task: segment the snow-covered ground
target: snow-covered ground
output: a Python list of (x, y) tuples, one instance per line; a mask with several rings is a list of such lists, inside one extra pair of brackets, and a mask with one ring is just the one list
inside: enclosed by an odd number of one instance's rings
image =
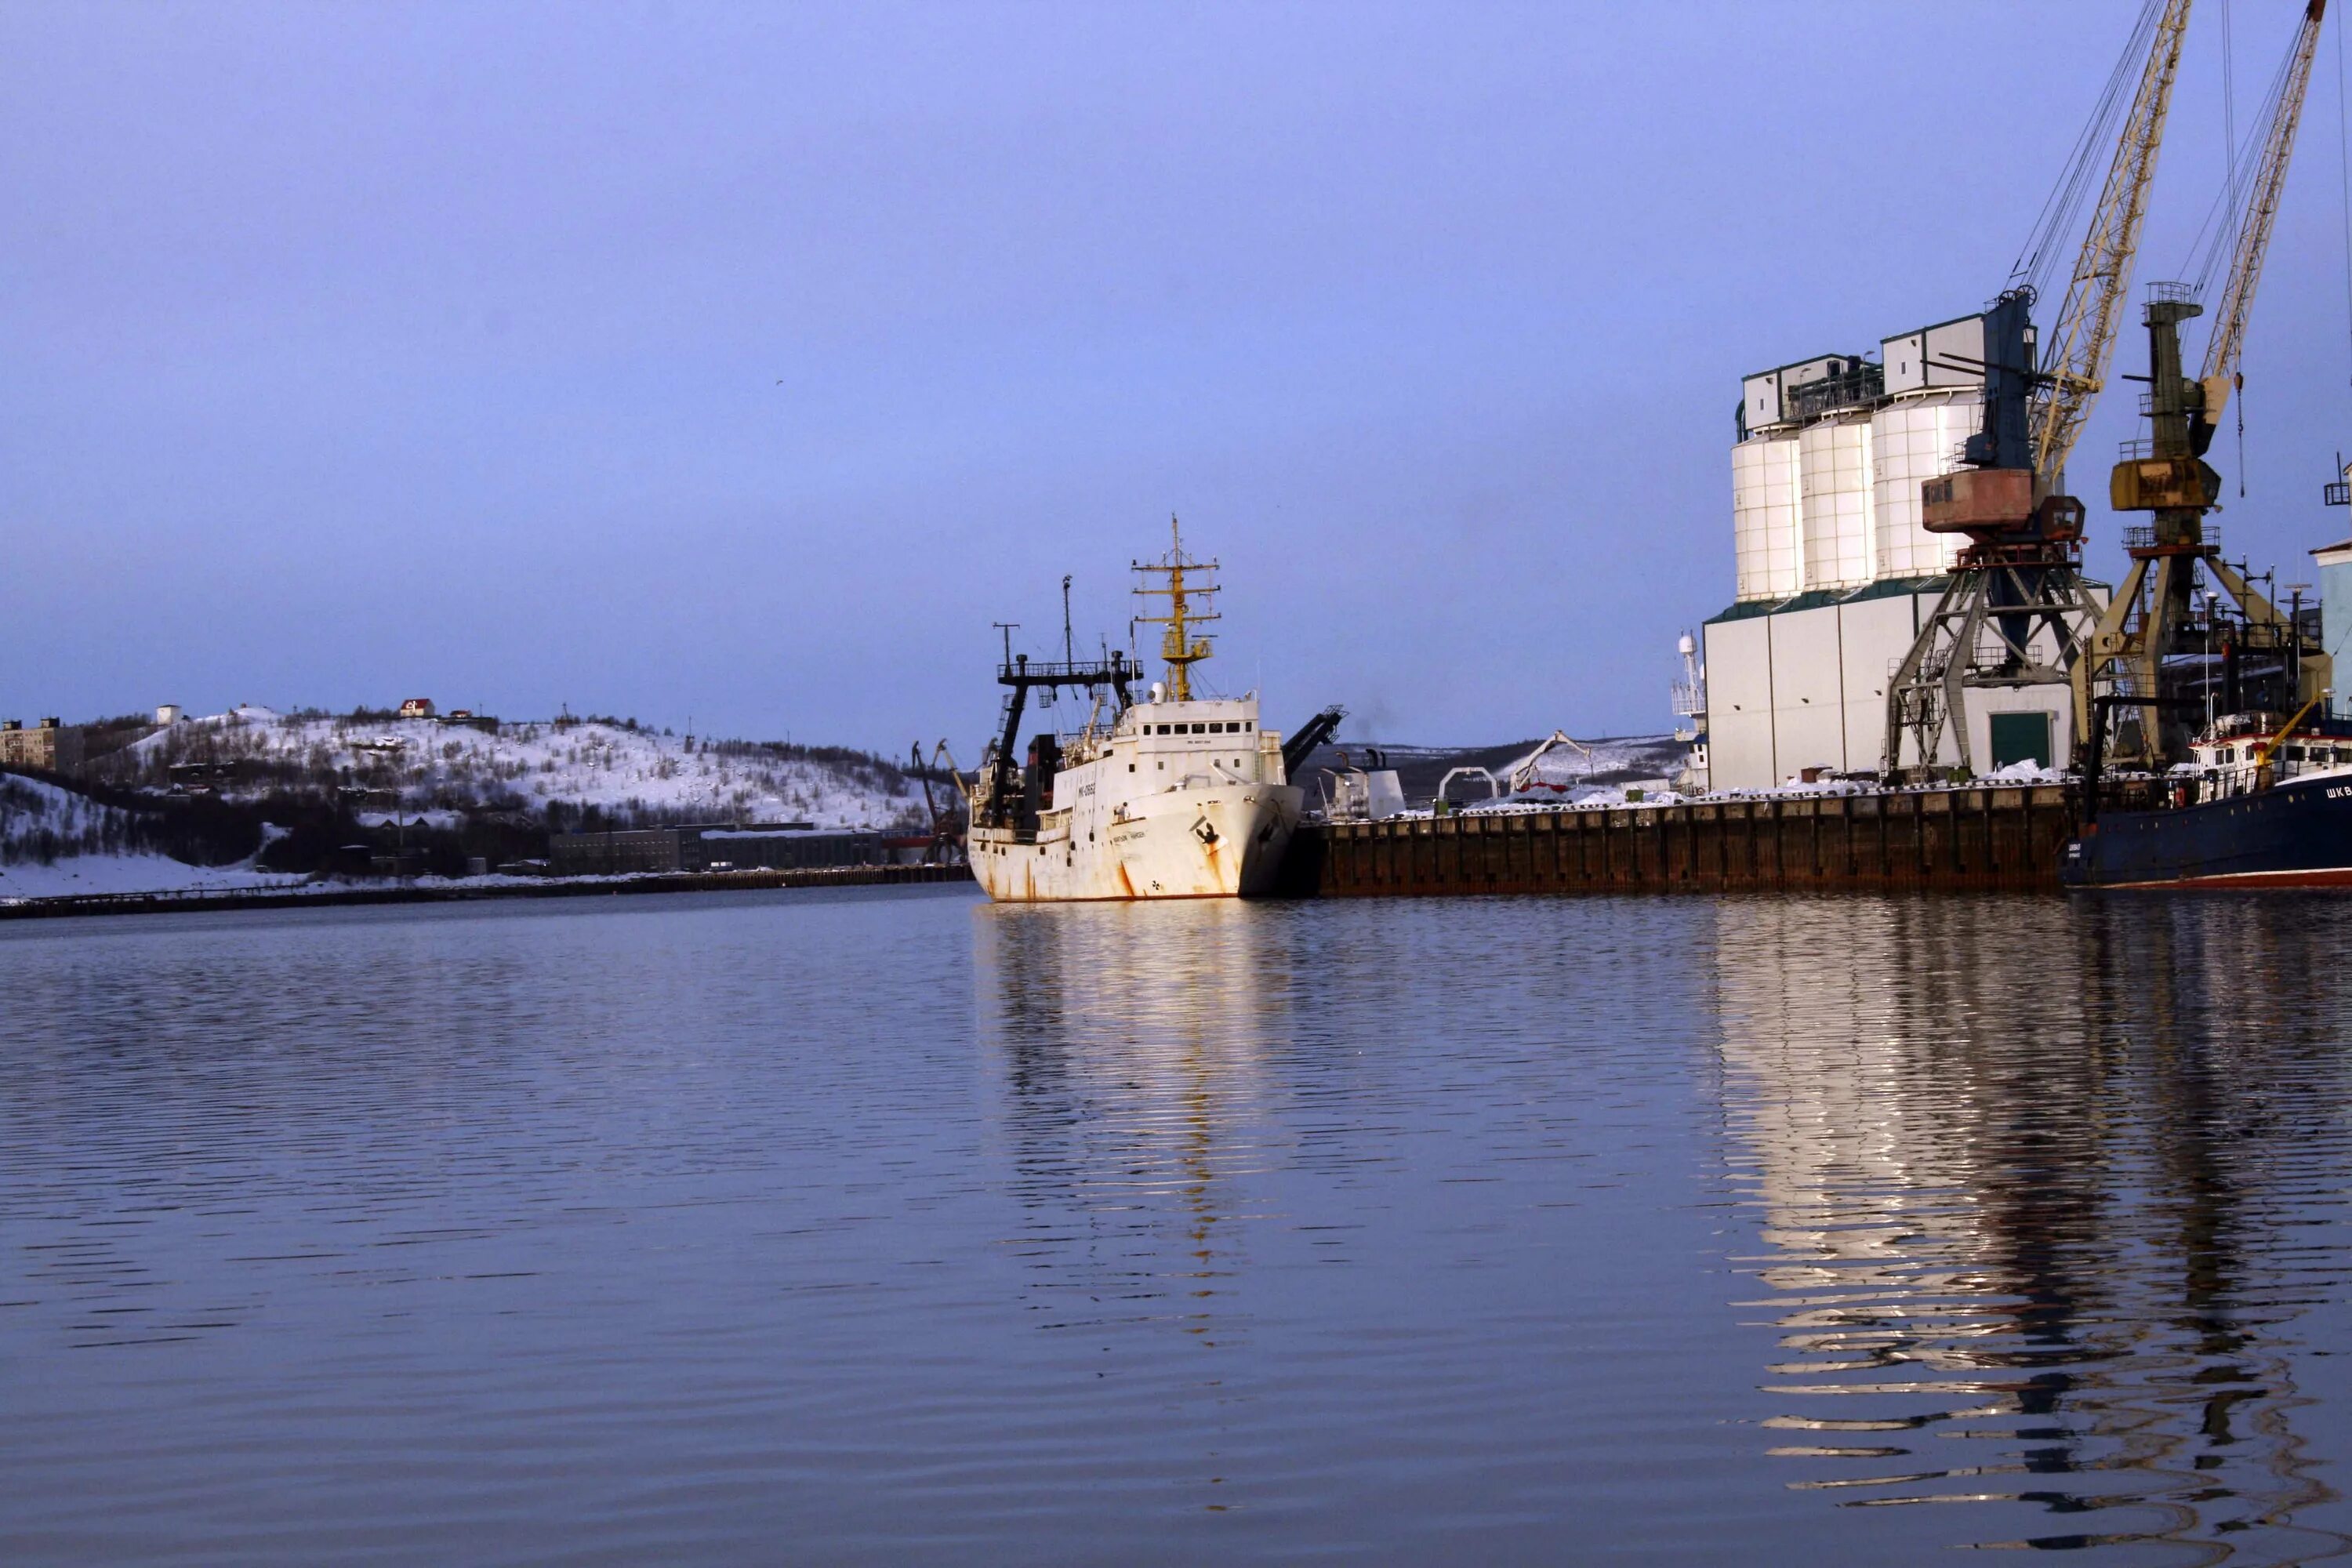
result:
[(160, 854), (85, 854), (60, 858), (48, 865), (26, 862), (0, 866), (0, 900), (109, 894), (241, 890), (299, 886), (306, 879), (256, 870), (247, 863), (216, 868), (190, 866)]
[[(250, 798), (287, 786), (324, 792), (340, 784), (399, 792), (400, 807), (408, 815), (500, 809), (542, 814), (551, 803), (655, 820), (808, 821), (821, 827), (884, 827), (926, 820), (920, 786), (888, 765), (861, 760), (805, 757), (754, 744), (677, 737), (595, 721), (509, 723), (494, 735), (464, 725), (425, 720), (358, 721), (291, 715), (250, 706), (181, 722), (149, 735), (103, 764), (106, 777), (141, 787), (165, 787), (173, 763), (226, 763), (228, 772), (214, 784), (226, 798)], [(388, 792), (366, 799), (368, 810), (389, 818), (394, 801)]]
[(218, 868), (192, 866), (157, 852), (142, 843), (141, 826), (131, 815), (46, 783), (16, 776), (0, 777), (0, 900), (91, 894), (257, 888), (288, 884), (299, 879), (255, 870), (250, 860)]
[[(1318, 748), (1291, 781), (1307, 788), (1309, 806), (1319, 806), (1331, 786), (1329, 773), (1351, 766), (1395, 770), (1407, 802), (1416, 807), (1427, 807), (1444, 784), (1448, 799), (1457, 807), (1485, 803), (1490, 797), (1486, 780), (1473, 773), (1445, 778), (1457, 768), (1485, 767), (1507, 792), (1513, 769), (1543, 742), (1532, 740), (1505, 745), (1470, 748), (1349, 740)], [(1556, 745), (1536, 759), (1532, 777), (1513, 804), (1556, 805), (1612, 791), (1622, 803), (1626, 787), (1641, 788), (1653, 796), (1682, 768), (1690, 746), (1666, 735), (1601, 738)]]

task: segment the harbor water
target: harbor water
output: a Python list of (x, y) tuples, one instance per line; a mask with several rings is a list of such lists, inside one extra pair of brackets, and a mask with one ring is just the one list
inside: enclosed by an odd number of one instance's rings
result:
[(2352, 904), (2323, 897), (1611, 897), (993, 907), (963, 887), (25, 922), (0, 931), (0, 1562), (27, 1563), (598, 1563), (1917, 1562), (1951, 1546), (2067, 1546), (2095, 1563), (2292, 1563), (2339, 1553), (2352, 1536)]

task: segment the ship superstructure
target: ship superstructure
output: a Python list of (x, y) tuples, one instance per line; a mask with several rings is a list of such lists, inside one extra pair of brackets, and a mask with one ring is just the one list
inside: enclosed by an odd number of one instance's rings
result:
[[(1213, 653), (1201, 625), (1214, 620), (1215, 563), (1190, 559), (1171, 519), (1171, 550), (1158, 561), (1134, 563), (1149, 611), (1137, 623), (1160, 625), (1168, 676), (1138, 702), (1130, 693), (1140, 667), (1117, 650), (1094, 664), (1036, 662), (1009, 655), (998, 677), (1008, 691), (1003, 726), (981, 770), (968, 847), (975, 879), (999, 902), (1242, 896), (1268, 889), (1298, 820), (1302, 793), (1288, 782), (1280, 734), (1261, 728), (1257, 697), (1195, 697), (1192, 668)], [(1039, 732), (1016, 764), (1014, 749), (1030, 690), (1083, 689), (1092, 705), (1076, 733)]]

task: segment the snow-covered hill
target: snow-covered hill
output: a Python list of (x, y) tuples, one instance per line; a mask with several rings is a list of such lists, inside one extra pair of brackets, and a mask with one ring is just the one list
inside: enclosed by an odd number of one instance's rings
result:
[(598, 720), (506, 723), (496, 735), (461, 724), (425, 720), (365, 720), (293, 714), (251, 706), (163, 728), (103, 761), (100, 770), (110, 782), (138, 788), (205, 787), (228, 799), (255, 798), (277, 791), (324, 795), (344, 786), (375, 791), (363, 803), (371, 812), (402, 812), (520, 811), (562, 822), (592, 805), (612, 820), (806, 821), (826, 828), (912, 826), (926, 820), (920, 785), (889, 763), (845, 751), (682, 738)]
[(293, 881), (257, 870), (251, 859), (223, 867), (195, 867), (163, 854), (156, 847), (152, 822), (38, 780), (0, 775), (0, 900), (100, 893), (251, 888)]

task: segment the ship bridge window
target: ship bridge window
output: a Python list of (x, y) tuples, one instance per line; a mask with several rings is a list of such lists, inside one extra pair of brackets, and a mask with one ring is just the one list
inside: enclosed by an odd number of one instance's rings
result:
[(2285, 760), (2293, 762), (2303, 762), (2308, 760), (2309, 753), (2307, 748), (2300, 746), (2290, 746), (2284, 748)]

